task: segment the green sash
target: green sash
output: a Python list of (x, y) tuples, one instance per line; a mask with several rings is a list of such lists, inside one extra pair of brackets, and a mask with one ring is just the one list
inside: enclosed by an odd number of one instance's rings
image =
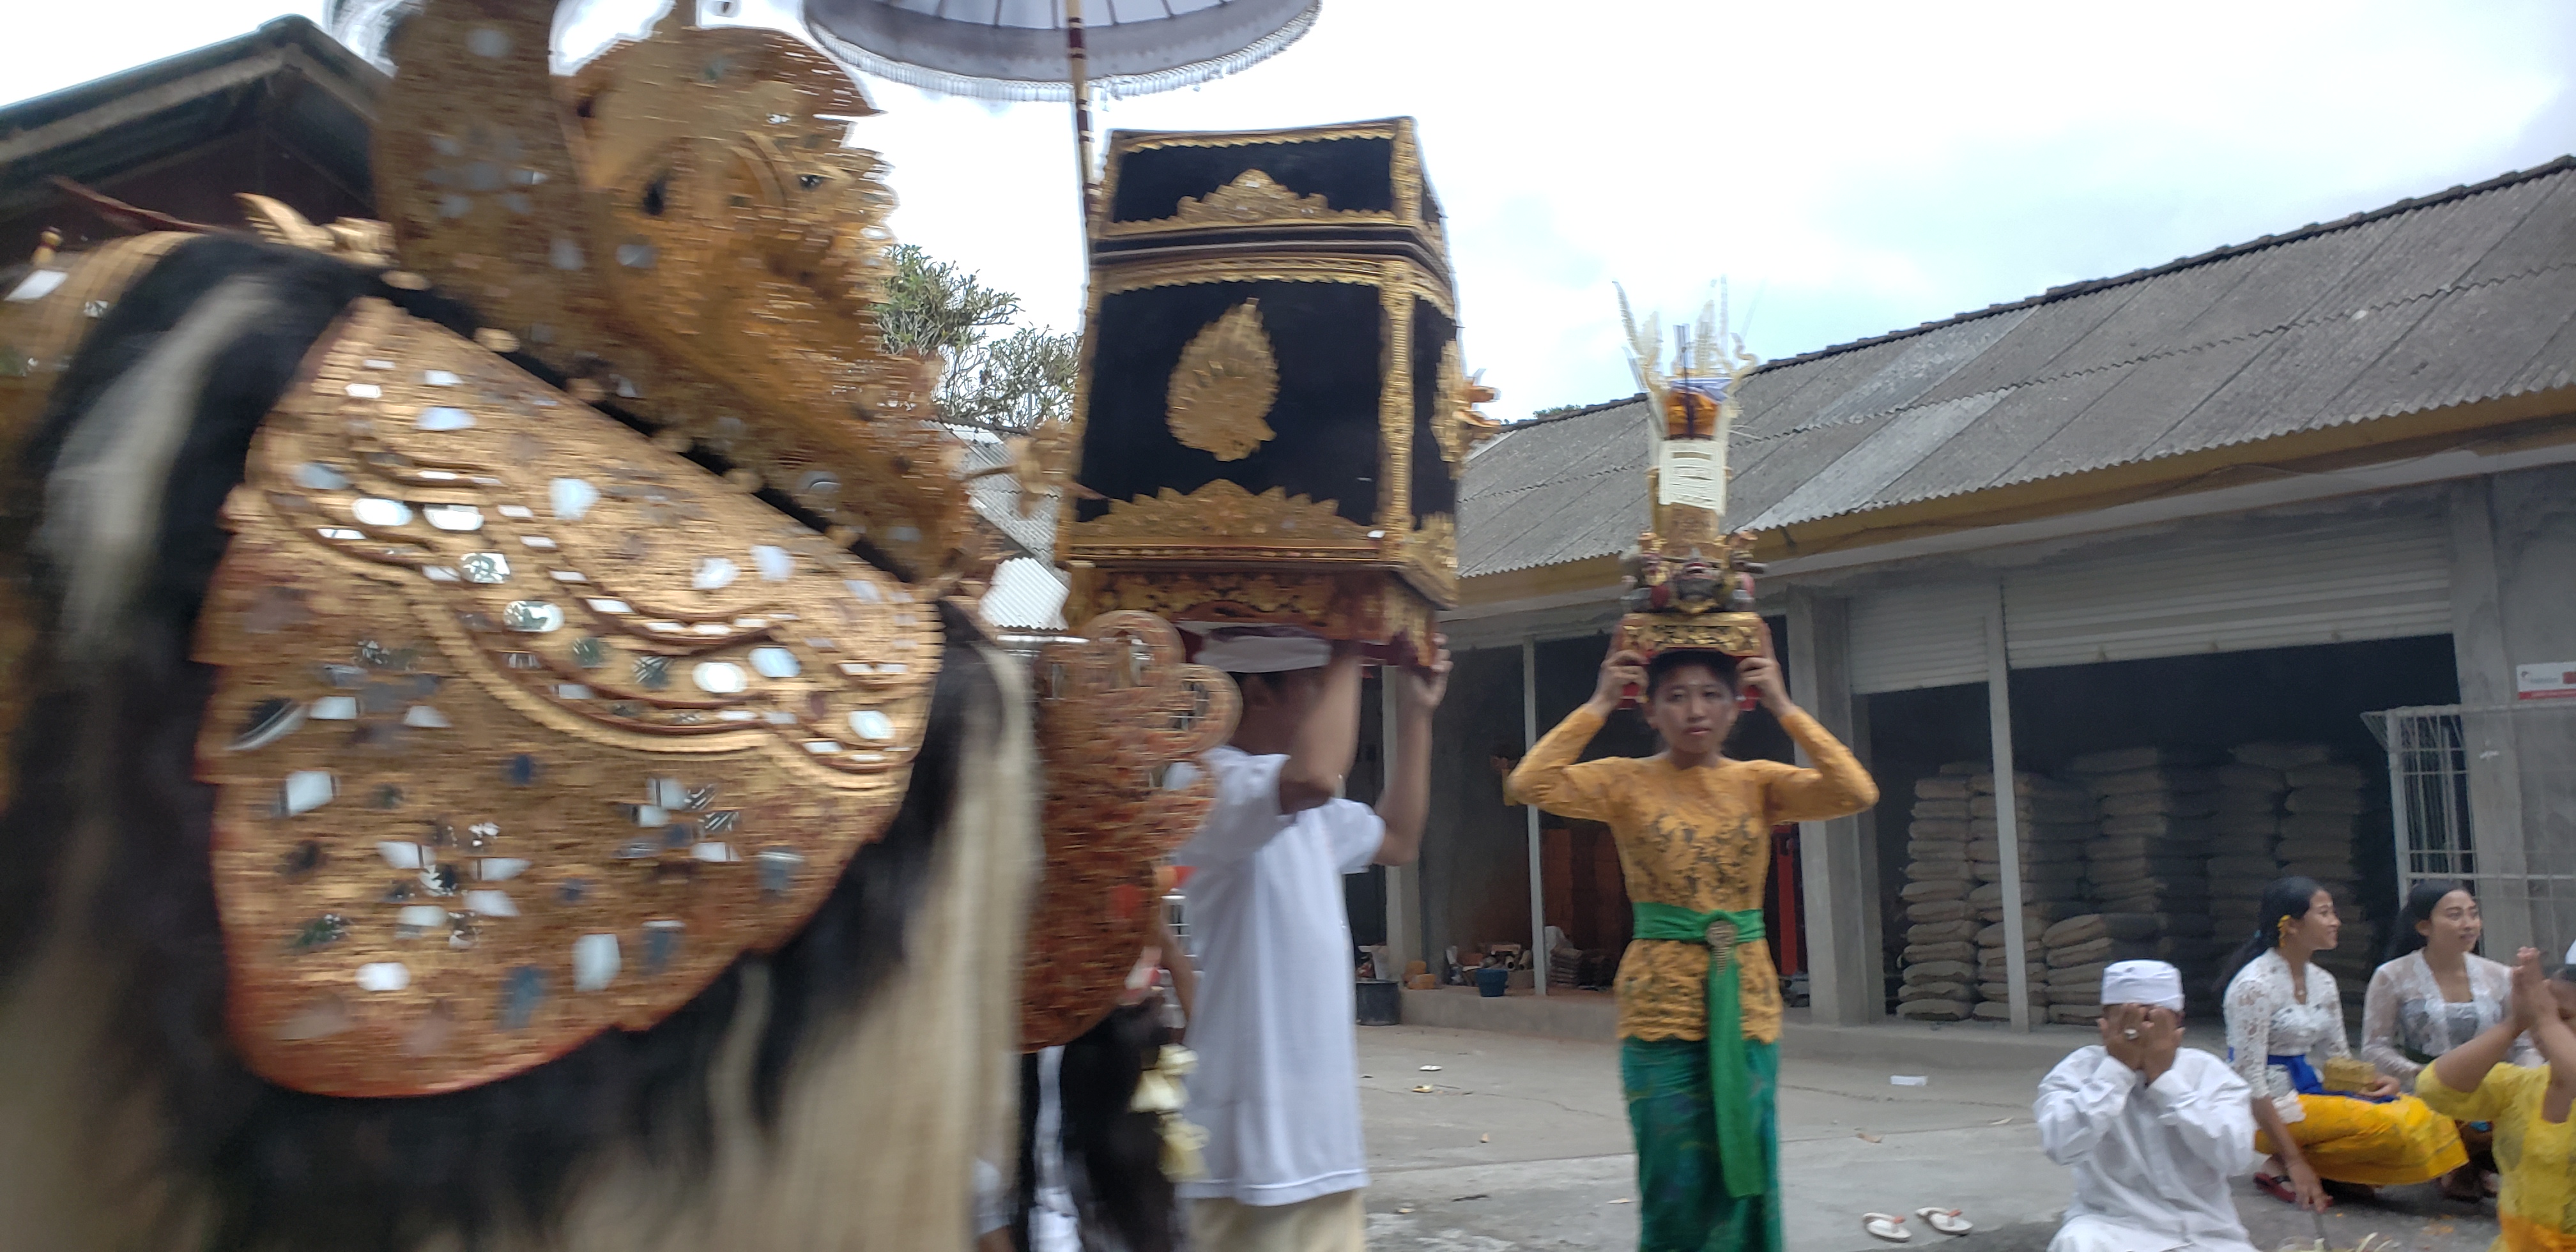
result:
[(1751, 1107), (1734, 949), (1767, 937), (1761, 910), (1696, 912), (1668, 904), (1633, 901), (1634, 938), (1704, 943), (1710, 946), (1707, 982), (1706, 1030), (1710, 1067), (1710, 1087), (1725, 1185), (1730, 1197), (1749, 1197), (1765, 1192), (1765, 1172)]

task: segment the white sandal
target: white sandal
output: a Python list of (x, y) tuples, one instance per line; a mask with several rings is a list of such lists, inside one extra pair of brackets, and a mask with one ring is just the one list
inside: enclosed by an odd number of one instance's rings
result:
[(1952, 1236), (1962, 1236), (1973, 1232), (1974, 1225), (1963, 1218), (1960, 1210), (1926, 1207), (1916, 1211), (1915, 1215), (1922, 1218), (1933, 1229), (1942, 1234)]
[(1911, 1242), (1912, 1234), (1904, 1225), (1906, 1218), (1879, 1213), (1864, 1214), (1863, 1226), (1866, 1233), (1883, 1241), (1898, 1243)]

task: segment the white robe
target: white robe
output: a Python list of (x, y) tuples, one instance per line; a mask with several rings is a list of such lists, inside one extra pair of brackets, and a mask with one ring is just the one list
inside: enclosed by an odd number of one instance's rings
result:
[(2045, 1153), (2074, 1174), (2075, 1192), (2049, 1252), (2254, 1252), (2235, 1209), (2230, 1178), (2252, 1169), (2255, 1128), (2247, 1083), (2216, 1057), (2189, 1047), (2179, 1051), (2172, 1067), (2152, 1084), (2097, 1045), (2078, 1050), (2055, 1067), (2042, 1083), (2033, 1109)]

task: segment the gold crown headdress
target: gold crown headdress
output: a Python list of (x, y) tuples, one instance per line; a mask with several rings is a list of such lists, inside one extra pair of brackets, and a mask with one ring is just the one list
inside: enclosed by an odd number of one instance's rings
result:
[(430, 3), (403, 23), (388, 50), (399, 68), (375, 128), (379, 207), (392, 225), (402, 263), (457, 295), (566, 379), (575, 395), (637, 417), (676, 448), (693, 446), (757, 478), (846, 538), (861, 539), (908, 577), (927, 578), (958, 567), (971, 515), (952, 468), (957, 446), (928, 420), (933, 363), (887, 351), (875, 317), (892, 238), (884, 223), (895, 202), (877, 155), (843, 145), (849, 121), (875, 111), (843, 69), (790, 36), (760, 29), (690, 27), (678, 5), (645, 40), (618, 43), (568, 79), (550, 73), (551, 5), (451, 0)]
[(1676, 326), (1671, 364), (1665, 365), (1661, 317), (1653, 314), (1640, 327), (1621, 288), (1618, 299), (1632, 367), (1659, 421), (1653, 423), (1656, 454), (1648, 470), (1651, 524), (1622, 561), (1627, 587), (1622, 633), (1629, 646), (1647, 654), (1674, 649), (1713, 650), (1737, 656), (1759, 655), (1763, 649), (1761, 620), (1752, 610), (1753, 534), (1721, 532), (1726, 503), (1728, 442), (1738, 411), (1734, 385), (1758, 364), (1728, 325), (1723, 296), (1708, 301), (1694, 326)]

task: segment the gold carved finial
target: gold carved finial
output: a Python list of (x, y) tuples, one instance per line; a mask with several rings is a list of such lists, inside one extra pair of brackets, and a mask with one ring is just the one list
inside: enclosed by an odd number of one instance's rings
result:
[[(240, 192), (235, 197), (255, 232), (269, 242), (330, 254), (361, 266), (389, 266), (393, 247), (392, 231), (385, 223), (364, 219), (342, 218), (327, 227), (315, 225), (294, 208), (270, 197)], [(427, 288), (427, 281), (419, 281), (419, 288)]]
[(1249, 169), (1224, 186), (1202, 198), (1184, 198), (1179, 202), (1173, 220), (1184, 223), (1201, 224), (1245, 223), (1300, 218), (1321, 218), (1332, 212), (1327, 198), (1319, 194), (1301, 196), (1258, 169)]
[(1443, 458), (1455, 467), (1475, 444), (1493, 435), (1500, 426), (1475, 410), (1474, 405), (1497, 399), (1499, 392), (1465, 375), (1458, 343), (1454, 339), (1444, 344), (1439, 366), (1437, 411), (1433, 431)]
[(48, 228), (41, 233), (39, 247), (35, 249), (31, 257), (32, 264), (38, 268), (50, 265), (63, 241), (63, 236), (59, 230)]
[(1176, 439), (1188, 446), (1209, 452), (1222, 461), (1242, 460), (1276, 433), (1264, 421), (1278, 395), (1279, 377), (1275, 355), (1258, 312), (1258, 300), (1247, 300), (1225, 312), (1194, 336), (1185, 348), (1172, 375), (1167, 396), (1167, 423)]

